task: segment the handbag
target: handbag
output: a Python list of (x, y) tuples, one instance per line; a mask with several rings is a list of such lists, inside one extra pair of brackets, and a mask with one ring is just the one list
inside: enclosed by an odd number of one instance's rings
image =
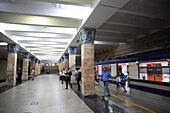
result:
[(116, 80), (117, 83), (120, 83), (121, 81), (120, 77), (117, 77)]

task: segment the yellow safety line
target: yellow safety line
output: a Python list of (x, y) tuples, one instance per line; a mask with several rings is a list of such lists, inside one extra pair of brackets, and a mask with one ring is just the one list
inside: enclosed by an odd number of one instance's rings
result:
[[(117, 98), (127, 102), (138, 107), (146, 110), (153, 113), (157, 113), (153, 111), (148, 109), (148, 108), (143, 107), (134, 103), (119, 97), (115, 95), (111, 94), (111, 96), (113, 96)], [(97, 88), (96, 89), (102, 92), (104, 92), (104, 91)]]

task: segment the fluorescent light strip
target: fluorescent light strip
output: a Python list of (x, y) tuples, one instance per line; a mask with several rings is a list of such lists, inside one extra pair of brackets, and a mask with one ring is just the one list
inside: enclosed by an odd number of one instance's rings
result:
[(31, 40), (29, 41), (34, 40), (35, 42), (35, 40), (39, 41), (37, 40), (43, 41), (41, 40), (46, 41), (52, 41), (55, 42), (53, 41), (60, 42), (69, 42), (72, 40), (70, 39), (61, 39), (63, 38), (58, 39), (50, 38), (52, 39), (48, 38), (43, 38), (31, 37), (17, 36), (12, 36), (12, 40), (22, 41), (26, 41)]
[(35, 54), (33, 55), (40, 56), (48, 56), (46, 57), (53, 56), (61, 56), (58, 54)]
[[(55, 44), (53, 45), (58, 44), (60, 44), (56, 42), (31, 42), (34, 44)], [(59, 43), (61, 44), (61, 42)]]
[(52, 51), (50, 50), (55, 51), (64, 51), (66, 49), (60, 49), (48, 48), (42, 49), (44, 48), (26, 48), (27, 50), (32, 51)]
[(52, 50), (31, 50), (31, 52), (62, 52), (64, 51), (54, 50), (50, 49)]
[[(42, 52), (44, 51), (30, 51), (34, 54), (35, 53), (44, 53), (45, 55), (46, 51)], [(50, 51), (46, 54), (53, 53), (57, 53), (61, 54), (63, 52), (50, 52)]]
[(35, 37), (41, 37), (48, 38), (46, 37), (55, 38), (61, 38), (62, 37), (64, 39), (69, 39), (73, 37), (73, 35), (71, 34), (61, 34), (57, 33), (59, 34), (51, 33), (45, 33), (35, 32), (37, 33), (31, 32), (15, 32), (17, 31), (13, 32), (13, 35), (16, 36), (22, 36)]
[(0, 45), (8, 45), (8, 43), (4, 42), (0, 42)]
[(18, 40), (16, 41), (21, 40), (19, 41), (24, 40), (41, 40), (38, 38), (28, 37), (16, 36), (11, 36), (13, 37), (10, 39), (14, 40)]
[(77, 28), (71, 28), (57, 27), (48, 27), (44, 28), (43, 26), (33, 26), (29, 25), (15, 24), (1, 23), (0, 22), (1, 27), (2, 25), (5, 30), (16, 31), (33, 31), (46, 32), (55, 33), (59, 33), (63, 34), (61, 33), (66, 34), (76, 34), (77, 32)]
[(21, 43), (21, 45), (25, 47), (28, 46), (41, 47), (47, 46), (52, 47), (66, 47), (68, 45), (50, 45), (40, 44), (42, 45), (38, 44), (33, 44)]

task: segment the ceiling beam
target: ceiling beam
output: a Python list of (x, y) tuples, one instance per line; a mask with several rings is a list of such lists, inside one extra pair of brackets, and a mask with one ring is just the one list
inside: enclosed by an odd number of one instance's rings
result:
[(122, 33), (118, 33), (106, 32), (98, 30), (96, 32), (96, 37), (102, 37), (100, 36), (105, 37), (114, 37), (126, 39), (134, 39), (138, 36), (135, 34)]
[(152, 19), (147, 17), (139, 16), (128, 14), (121, 13), (117, 13), (111, 17), (106, 23), (110, 24), (114, 24), (127, 26), (134, 27), (144, 28), (155, 29), (160, 29), (164, 28), (165, 20), (161, 19)]
[(170, 9), (169, 5), (170, 3), (170, 1), (168, 0), (130, 0), (127, 5), (123, 7), (122, 11), (127, 11), (127, 13), (130, 12), (128, 13), (132, 12), (130, 13), (136, 12), (137, 15), (137, 12), (140, 16), (140, 14), (144, 16), (144, 15), (150, 17), (156, 18), (160, 18), (169, 19), (170, 17), (169, 13), (168, 13)]
[(122, 13), (130, 14), (134, 15), (147, 17), (159, 19), (167, 19), (165, 20), (169, 19), (169, 16), (168, 15), (158, 14), (151, 13), (143, 12), (133, 11), (121, 9), (117, 12)]
[(46, 2), (54, 3), (58, 4), (56, 3), (63, 4), (72, 5), (85, 6), (91, 6), (92, 2), (92, 0), (31, 0), (33, 1)]
[(127, 42), (128, 39), (123, 38), (111, 37), (100, 36), (96, 36), (95, 39), (97, 41), (105, 41), (114, 42), (118, 42), (119, 43), (120, 42), (125, 43), (123, 42)]
[(4, 13), (0, 12), (0, 22), (7, 23), (21, 24), (30, 25), (48, 26), (57, 27), (71, 27), (78, 28), (78, 27), (80, 23), (80, 21), (72, 19), (60, 18), (49, 17), (39, 16), (24, 15), (20, 14), (6, 13)]
[(22, 4), (18, 4), (4, 3), (0, 3), (0, 11), (3, 12), (11, 13), (24, 14), (30, 15), (41, 16), (59, 17), (68, 18), (72, 18), (77, 20), (81, 20), (85, 17), (81, 16), (78, 16), (85, 12), (82, 11), (82, 12), (78, 10), (73, 9), (73, 10), (61, 8), (46, 6), (36, 5)]
[(49, 39), (47, 38), (56, 39), (60, 38), (59, 39), (61, 38), (64, 39), (68, 39), (72, 38), (73, 35), (72, 34), (68, 34), (54, 33), (43, 33), (45, 32), (41, 33), (43, 32), (28, 31), (27, 32), (23, 31), (12, 31), (12, 35), (15, 36), (31, 37), (42, 38), (46, 39), (44, 38)]
[(147, 35), (149, 33), (148, 29), (133, 27), (131, 27), (119, 25), (113, 24), (115, 25), (111, 24), (113, 25), (109, 24), (106, 23), (100, 27), (99, 30), (111, 31), (116, 32), (128, 33), (132, 34), (136, 34)]
[(169, 3), (170, 5), (170, 1), (168, 0), (164, 0), (164, 1), (162, 0), (158, 2), (159, 1), (149, 0), (130, 0), (124, 7), (120, 8), (118, 8), (116, 7), (111, 4), (100, 4), (101, 6), (108, 7), (115, 9), (116, 9), (120, 10), (118, 12), (126, 13), (127, 14), (131, 14), (139, 16), (143, 16), (153, 18), (164, 19), (168, 20), (170, 17), (169, 13), (167, 12), (170, 10)]

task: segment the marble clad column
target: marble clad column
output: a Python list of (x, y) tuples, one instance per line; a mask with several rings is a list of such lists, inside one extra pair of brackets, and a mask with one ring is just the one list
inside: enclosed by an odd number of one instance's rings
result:
[(31, 57), (30, 70), (30, 77), (32, 77), (32, 73), (33, 75), (32, 70), (34, 67), (35, 69), (35, 57)]
[(22, 75), (22, 80), (28, 80), (28, 72), (29, 58), (30, 54), (28, 53), (23, 53), (23, 62)]
[(69, 67), (72, 72), (73, 76), (75, 74), (76, 68), (76, 55), (77, 47), (72, 47), (74, 46), (68, 48), (69, 56)]
[(69, 68), (69, 54), (64, 54), (64, 64), (65, 68)]
[(41, 71), (41, 61), (39, 61), (38, 64), (38, 75), (40, 75)]
[(7, 66), (7, 73), (6, 82), (8, 86), (15, 86), (16, 84), (16, 74), (17, 60), (18, 46), (19, 45), (12, 44), (8, 44), (7, 48), (8, 46), (8, 51)]
[(61, 65), (62, 69), (66, 68), (64, 66), (64, 57), (61, 57)]
[(36, 59), (35, 64), (35, 76), (39, 75), (38, 74), (38, 65), (39, 61), (40, 60)]
[(62, 69), (61, 68), (61, 58), (58, 62), (59, 71), (60, 73)]
[(82, 90), (81, 90), (83, 95), (86, 96), (96, 95), (95, 94), (95, 79), (94, 68), (95, 70), (94, 65), (94, 45), (95, 31), (97, 30), (93, 29), (82, 29), (80, 33), (81, 37), (81, 65), (82, 77), (81, 81), (82, 79), (82, 84), (81, 86)]

